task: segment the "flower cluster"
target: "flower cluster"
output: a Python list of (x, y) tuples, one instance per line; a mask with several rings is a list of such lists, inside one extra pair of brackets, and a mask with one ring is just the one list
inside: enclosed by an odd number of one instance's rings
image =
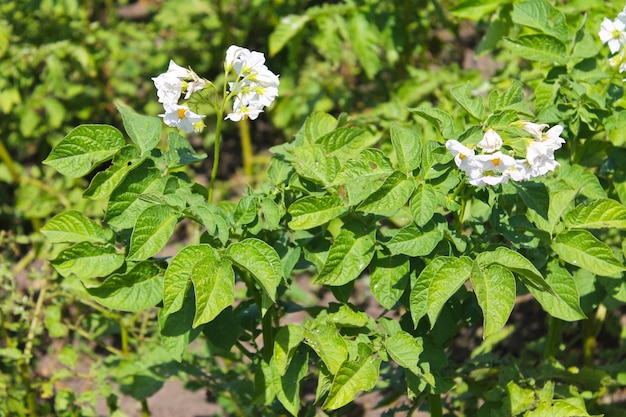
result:
[(538, 124), (525, 121), (520, 121), (513, 124), (531, 135), (526, 140), (526, 154), (524, 159), (517, 159), (501, 151), (504, 142), (500, 135), (491, 127), (486, 130), (482, 139), (476, 144), (475, 148), (470, 148), (455, 140), (449, 140), (446, 144), (447, 149), (453, 154), (456, 165), (465, 172), (469, 183), (477, 187), (505, 183), (511, 179), (515, 181), (522, 181), (546, 175), (560, 164), (555, 160), (554, 153), (566, 141), (560, 137), (564, 127), (557, 125), (544, 132), (548, 124)]
[(171, 59), (167, 71), (153, 78), (154, 83), (157, 90), (158, 101), (163, 104), (165, 113), (158, 115), (163, 117), (165, 125), (182, 128), (187, 134), (193, 131), (199, 132), (204, 128), (204, 124), (202, 120), (204, 116), (194, 113), (187, 106), (178, 104), (180, 98), (184, 93), (184, 99), (188, 99), (194, 92), (199, 91), (206, 87), (207, 83), (205, 79), (200, 79), (196, 73), (190, 69), (184, 68), (178, 65)]
[(626, 6), (623, 11), (619, 13), (615, 20), (611, 20), (608, 18), (604, 18), (599, 32), (599, 36), (603, 44), (607, 44), (611, 53), (615, 55), (609, 59), (610, 66), (619, 67), (619, 72), (626, 72)]
[(232, 44), (228, 49), (226, 53), (225, 68), (226, 74), (233, 70), (237, 77), (236, 81), (229, 83), (229, 93), (234, 96), (233, 109), (225, 118), (234, 121), (239, 121), (245, 118), (256, 119), (266, 106), (270, 105), (278, 95), (279, 77), (266, 67), (264, 54), (253, 51)]

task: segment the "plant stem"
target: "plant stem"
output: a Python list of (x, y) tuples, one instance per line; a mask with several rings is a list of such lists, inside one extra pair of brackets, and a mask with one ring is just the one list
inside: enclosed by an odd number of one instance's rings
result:
[(548, 320), (548, 333), (546, 339), (546, 345), (544, 353), (544, 360), (554, 359), (561, 339), (562, 321), (559, 319), (550, 316)]
[(209, 188), (208, 201), (213, 203), (213, 197), (216, 175), (217, 175), (219, 160), (220, 145), (221, 135), (220, 135), (223, 116), (223, 110), (220, 108), (217, 112), (217, 119), (215, 136), (214, 149), (214, 158), (211, 176)]
[(582, 325), (583, 325), (582, 331), (583, 337), (583, 367), (593, 367), (594, 353), (596, 345), (596, 338), (603, 323), (606, 313), (606, 307), (600, 304), (595, 315), (590, 315), (590, 317), (583, 321)]
[(15, 183), (19, 183), (21, 179), (21, 176), (16, 167), (12, 158), (4, 145), (4, 144), (0, 137), (0, 159), (5, 163), (10, 174), (12, 178)]
[(121, 333), (121, 341), (123, 357), (127, 358), (129, 356), (130, 348), (129, 350), (128, 335), (128, 330), (126, 326), (123, 321), (122, 317), (119, 318), (119, 322)]
[(151, 415), (151, 413), (149, 409), (148, 404), (146, 399), (143, 399), (141, 402), (142, 409), (141, 416), (144, 417), (150, 417)]
[(244, 117), (239, 123), (241, 144), (242, 148), (243, 169), (246, 177), (251, 177), (253, 173), (253, 155), (250, 134), (250, 129), (248, 119)]
[(442, 417), (443, 413), (441, 397), (439, 394), (436, 394), (430, 393), (428, 398), (429, 406), (431, 414), (430, 413), (431, 417)]

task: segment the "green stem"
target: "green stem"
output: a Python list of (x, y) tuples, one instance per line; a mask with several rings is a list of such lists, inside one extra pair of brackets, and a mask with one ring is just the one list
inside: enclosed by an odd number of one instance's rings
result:
[(119, 323), (121, 331), (121, 341), (123, 357), (127, 358), (128, 357), (130, 352), (128, 340), (128, 330), (126, 326), (123, 321), (123, 318), (119, 318)]
[(0, 137), (0, 159), (5, 163), (10, 174), (14, 182), (19, 183), (21, 179), (21, 176), (16, 167), (12, 158), (4, 145), (4, 144)]
[(223, 110), (219, 109), (217, 113), (217, 119), (215, 136), (214, 149), (214, 157), (209, 189), (208, 201), (213, 203), (213, 198), (215, 182), (218, 169), (219, 159), (220, 146), (221, 134), (220, 136), (223, 116)]
[(562, 326), (563, 322), (559, 319), (550, 316), (548, 320), (548, 334), (546, 340), (546, 345), (544, 353), (544, 360), (554, 359), (556, 355), (557, 350), (561, 340), (561, 334)]
[(594, 350), (596, 345), (595, 328), (595, 317), (596, 316), (592, 315), (582, 322), (583, 346), (583, 367), (591, 367), (593, 364), (594, 354)]
[(241, 144), (242, 148), (242, 152), (243, 166), (244, 173), (247, 177), (251, 177), (253, 173), (253, 155), (250, 134), (250, 129), (248, 120), (249, 119), (245, 118), (239, 122)]
[(443, 410), (442, 405), (441, 396), (437, 394), (430, 393), (428, 399), (430, 411), (431, 412), (430, 416), (433, 417), (442, 417), (443, 415)]
[(142, 411), (141, 414), (142, 417), (150, 417), (151, 415), (151, 413), (149, 409), (148, 404), (146, 399), (143, 399), (141, 402)]

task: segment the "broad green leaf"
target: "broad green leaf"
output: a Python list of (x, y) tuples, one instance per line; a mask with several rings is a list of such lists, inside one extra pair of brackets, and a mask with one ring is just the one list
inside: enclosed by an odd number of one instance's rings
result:
[(192, 276), (197, 264), (201, 262), (206, 257), (217, 258), (215, 251), (209, 244), (187, 245), (173, 257), (167, 269), (164, 277), (163, 300), (163, 306), (164, 314), (168, 315), (174, 313), (182, 308), (187, 291), (192, 281)]
[(359, 391), (367, 391), (373, 388), (378, 380), (381, 358), (373, 355), (370, 348), (364, 344), (359, 344), (359, 356), (354, 360), (348, 360), (343, 363), (335, 375), (328, 395), (322, 407), (327, 410), (335, 410), (353, 401)]
[(368, 228), (355, 224), (351, 226), (349, 224), (345, 225), (335, 239), (331, 247), (326, 261), (315, 282), (321, 284), (335, 286), (340, 286), (355, 280), (368, 265), (373, 257), (376, 238), (374, 228)]
[(80, 212), (76, 210), (67, 210), (51, 218), (40, 230), (47, 240), (52, 243), (59, 243), (66, 242), (75, 243), (82, 242), (105, 243), (107, 242), (103, 227), (86, 217)]
[(163, 249), (171, 237), (178, 222), (178, 215), (174, 210), (167, 206), (163, 205), (154, 205), (144, 210), (138, 218), (131, 235), (130, 244), (128, 255), (128, 260), (143, 260), (155, 255)]
[(437, 245), (443, 238), (443, 233), (441, 229), (437, 227), (433, 222), (422, 228), (414, 224), (410, 224), (399, 231), (394, 236), (386, 245), (392, 254), (402, 254), (414, 257), (429, 255)]
[(437, 257), (422, 270), (411, 289), (410, 298), (410, 311), (414, 326), (416, 328), (420, 319), (427, 314), (428, 308), (428, 297), (430, 286), (434, 276), (438, 274), (439, 270), (447, 263), (454, 262), (455, 258), (449, 257)]
[(482, 97), (473, 95), (471, 86), (468, 82), (464, 84), (453, 88), (450, 91), (455, 99), (469, 114), (480, 121), (484, 120), (485, 114), (485, 109), (483, 103)]
[(519, 253), (506, 247), (502, 246), (492, 251), (481, 252), (476, 258), (476, 262), (483, 268), (493, 264), (498, 264), (505, 267), (512, 272), (522, 277), (523, 281), (528, 285), (538, 289), (542, 291), (551, 292), (551, 288), (542, 275), (532, 263), (532, 262)]
[(168, 132), (168, 150), (164, 156), (170, 169), (187, 165), (204, 160), (208, 156), (203, 152), (198, 154), (191, 145), (188, 139), (175, 132)]
[(415, 184), (412, 178), (407, 178), (405, 174), (396, 171), (386, 179), (382, 186), (364, 200), (357, 208), (357, 210), (365, 213), (388, 217), (393, 215), (402, 207), (406, 204), (415, 188)]
[(283, 278), (282, 271), (282, 266), (280, 258), (274, 249), (266, 243), (256, 238), (248, 238), (230, 245), (227, 249), (226, 253), (232, 259), (233, 263), (239, 267), (248, 271), (259, 283), (271, 300), (275, 301), (277, 288)]
[(293, 230), (303, 230), (312, 228), (326, 223), (333, 219), (340, 217), (349, 210), (338, 196), (333, 195), (323, 197), (307, 196), (297, 201), (290, 205), (288, 211), (292, 218), (288, 226)]
[(356, 12), (352, 14), (348, 22), (348, 29), (350, 36), (349, 40), (354, 50), (356, 57), (368, 78), (372, 81), (381, 67), (379, 55), (380, 52), (378, 31), (375, 24), (372, 24), (364, 14)]
[(569, 41), (569, 31), (564, 14), (559, 10), (555, 8), (546, 0), (528, 0), (514, 5), (513, 11), (511, 17), (514, 23), (526, 26), (554, 36), (565, 43)]
[(565, 44), (557, 38), (550, 35), (539, 34), (521, 35), (516, 39), (504, 38), (504, 45), (513, 53), (525, 59), (533, 61), (546, 62), (554, 64), (566, 64), (568, 58)]
[(404, 368), (413, 369), (417, 367), (419, 357), (423, 350), (423, 344), (419, 342), (413, 336), (406, 332), (401, 330), (392, 336), (388, 337), (384, 342), (385, 349), (389, 355), (396, 363)]
[(540, 216), (546, 220), (548, 220), (548, 215), (550, 204), (550, 200), (549, 191), (543, 182), (535, 182), (525, 181), (527, 182), (513, 183), (519, 195), (528, 208), (532, 209)]
[(138, 167), (127, 175), (119, 186), (115, 189), (111, 195), (104, 219), (115, 231), (132, 228), (135, 224), (140, 214), (152, 204), (139, 198), (142, 195), (153, 193), (161, 195), (164, 191), (166, 183), (166, 179), (161, 176), (161, 171), (155, 167), (151, 160), (147, 160)]
[(125, 144), (124, 138), (121, 132), (113, 126), (105, 125), (81, 125), (72, 130), (63, 140), (57, 144), (43, 163), (51, 166), (64, 175), (73, 178), (79, 178), (90, 172), (95, 166), (109, 159), (119, 151)]
[(324, 147), (316, 144), (299, 147), (290, 150), (293, 160), (293, 165), (297, 173), (304, 178), (308, 179), (326, 186), (329, 186), (335, 178), (340, 168), (338, 159), (333, 156), (327, 156)]
[(507, 322), (515, 303), (516, 289), (515, 279), (512, 273), (506, 268), (498, 264), (492, 264), (486, 267), (482, 267), (479, 263), (475, 261), (472, 268), (470, 279), (483, 314), (484, 320), (484, 328), (483, 339), (501, 330)]
[(564, 217), (565, 223), (568, 228), (579, 228), (594, 229), (609, 228), (626, 229), (626, 207), (614, 200), (608, 199), (601, 199), (593, 202), (586, 206), (582, 204), (578, 206)]
[(558, 171), (558, 177), (564, 181), (574, 190), (592, 200), (599, 199), (607, 199), (607, 194), (603, 187), (600, 183), (598, 177), (581, 165), (570, 165), (562, 162), (561, 167)]
[(233, 214), (233, 220), (234, 224), (242, 225), (246, 225), (253, 222), (257, 216), (258, 208), (254, 197), (249, 195), (245, 195), (238, 201)]
[(508, 397), (510, 397), (511, 405), (510, 411), (512, 415), (518, 415), (531, 408), (535, 401), (535, 395), (533, 389), (528, 389), (522, 388), (513, 381), (509, 381), (506, 386)]
[(429, 121), (431, 123), (436, 126), (444, 139), (455, 139), (454, 130), (454, 119), (446, 112), (438, 108), (426, 107), (418, 107), (416, 108), (409, 108), (410, 111)]
[(306, 144), (313, 144), (321, 137), (331, 132), (336, 128), (338, 123), (336, 118), (327, 113), (321, 112), (315, 112), (306, 119), (302, 128), (298, 133), (297, 138), (302, 137), (302, 142)]
[(280, 374), (276, 368), (273, 358), (270, 364), (273, 367), (272, 372), (272, 383), (276, 392), (276, 396), (283, 406), (294, 416), (298, 416), (300, 408), (300, 388), (302, 379), (306, 376), (308, 368), (308, 350), (301, 349), (294, 355), (287, 368), (284, 374)]
[(575, 280), (566, 269), (560, 266), (556, 259), (548, 264), (546, 278), (546, 280), (554, 291), (554, 293), (546, 292), (538, 290), (532, 287), (527, 287), (535, 298), (542, 306), (545, 311), (552, 316), (567, 321), (573, 321), (585, 319), (586, 317), (580, 306), (580, 300)]
[(367, 131), (363, 129), (351, 127), (342, 127), (334, 130), (316, 139), (315, 144), (323, 146), (328, 155), (333, 154), (336, 156), (344, 155), (344, 160), (346, 155), (350, 155), (350, 153), (356, 153), (360, 151), (368, 135)]
[(140, 148), (142, 156), (147, 154), (158, 145), (161, 139), (162, 120), (157, 117), (139, 114), (117, 101), (115, 105), (122, 116), (124, 127), (131, 140)]
[(51, 263), (59, 274), (65, 277), (73, 274), (82, 279), (107, 276), (123, 265), (124, 261), (124, 255), (117, 252), (115, 247), (111, 245), (99, 246), (93, 244), (89, 242), (82, 242), (76, 244), (69, 248), (63, 250)]
[(402, 127), (396, 124), (392, 124), (390, 128), (390, 134), (397, 161), (400, 171), (408, 175), (420, 165), (421, 159), (421, 139), (416, 130)]
[(501, 4), (506, 3), (498, 0), (461, 0), (450, 9), (450, 12), (456, 17), (464, 19), (470, 19), (476, 21), (480, 20), (484, 16), (493, 13)]
[(167, 315), (165, 308), (159, 309), (158, 315), (158, 319), (160, 330), (160, 337), (162, 346), (173, 356), (176, 361), (180, 362), (189, 344), (197, 337), (201, 330), (200, 328), (192, 329), (192, 324), (195, 312), (194, 300), (192, 292), (188, 292), (187, 297), (181, 304), (182, 308), (177, 311)]
[(470, 277), (472, 269), (472, 261), (466, 257), (456, 258), (443, 264), (432, 277), (429, 287), (427, 297), (427, 312), (432, 329), (436, 323), (437, 318), (444, 305)]
[(411, 198), (409, 204), (410, 210), (414, 221), (418, 226), (423, 227), (433, 216), (438, 206), (438, 198), (436, 190), (431, 184), (421, 183), (417, 185), (416, 189)]
[(104, 171), (97, 173), (91, 182), (88, 188), (84, 191), (83, 196), (92, 199), (98, 199), (110, 196), (114, 189), (118, 186), (128, 173), (136, 168), (140, 164), (139, 157), (139, 150), (134, 145), (127, 145), (121, 149), (119, 153), (114, 156), (112, 165)]
[(381, 151), (374, 149), (365, 149), (359, 153), (360, 160), (348, 160), (342, 167), (335, 178), (332, 185), (337, 186), (344, 185), (347, 191), (349, 204), (353, 206), (361, 202), (368, 196), (381, 187), (385, 180), (393, 171), (391, 163)]
[(515, 80), (511, 80), (511, 84), (505, 92), (501, 93), (495, 90), (490, 93), (488, 99), (490, 110), (493, 112), (504, 109), (509, 106), (513, 105), (524, 100), (523, 85), (520, 81)]
[(370, 276), (370, 289), (373, 295), (380, 304), (382, 306), (391, 311), (406, 289), (409, 277), (410, 269), (410, 265), (409, 258), (403, 255), (387, 256), (378, 251), (370, 266), (371, 275)]
[(344, 361), (346, 361), (348, 354), (348, 348), (344, 340), (339, 333), (334, 325), (330, 324), (323, 324), (313, 330), (305, 330), (304, 337), (304, 342), (311, 347), (325, 364), (332, 375), (336, 374)]
[(341, 304), (331, 303), (331, 304), (326, 311), (330, 313), (322, 319), (325, 321), (331, 323), (341, 328), (351, 327), (355, 328), (364, 327), (371, 321), (368, 315), (347, 304)]
[(597, 275), (606, 276), (622, 272), (626, 269), (622, 263), (614, 256), (610, 248), (586, 230), (569, 230), (557, 235), (555, 241), (552, 245), (552, 248), (562, 260), (566, 262), (584, 269)]
[(294, 15), (293, 14), (282, 17), (272, 33), (269, 36), (269, 52), (270, 56), (273, 56), (280, 52), (287, 43), (302, 30), (305, 25), (312, 17), (308, 15)]
[(84, 287), (90, 295), (99, 303), (110, 309), (114, 309), (126, 311), (138, 311), (145, 310), (154, 306), (162, 300), (163, 292), (163, 279), (162, 270), (152, 262), (142, 262), (135, 265), (131, 270), (121, 274), (115, 274), (108, 277), (99, 287)]
[(281, 375), (284, 375), (298, 347), (304, 339), (305, 332), (303, 327), (299, 325), (292, 324), (282, 327), (278, 332), (274, 340), (273, 358), (276, 368)]
[(234, 303), (234, 286), (235, 282), (234, 273), (230, 261), (223, 259), (219, 259), (216, 252), (207, 252), (205, 256), (196, 263), (192, 269), (191, 278), (194, 287), (196, 304), (193, 325), (194, 328), (211, 321), (227, 307)]

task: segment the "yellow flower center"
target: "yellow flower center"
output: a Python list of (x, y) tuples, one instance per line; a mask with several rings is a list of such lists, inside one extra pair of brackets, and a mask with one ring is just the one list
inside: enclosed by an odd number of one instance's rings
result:
[(185, 116), (186, 110), (185, 108), (181, 108), (177, 110), (177, 112), (179, 119), (183, 119)]
[(494, 158), (492, 161), (492, 162), (494, 166), (498, 166), (499, 165), (501, 161), (500, 158)]

